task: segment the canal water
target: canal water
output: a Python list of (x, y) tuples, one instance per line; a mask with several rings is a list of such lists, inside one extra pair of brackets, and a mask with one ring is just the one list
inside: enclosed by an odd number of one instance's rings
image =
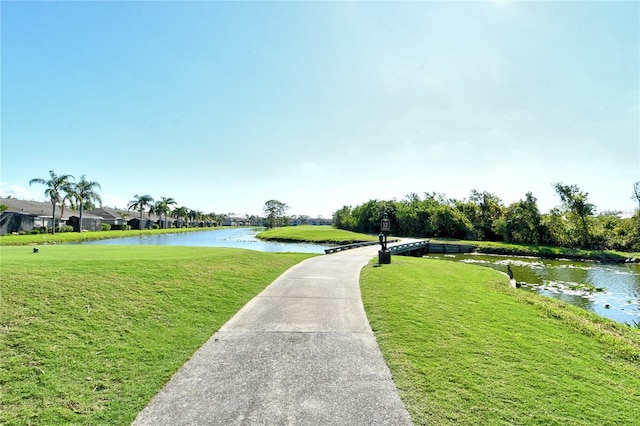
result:
[(542, 295), (559, 299), (616, 321), (634, 326), (640, 326), (640, 264), (606, 264), (565, 260), (549, 260), (536, 258), (473, 254), (459, 255), (430, 255), (425, 257), (468, 263), (489, 267), (506, 273), (508, 264), (511, 268), (517, 282), (522, 285), (522, 289), (536, 292)]
[(239, 248), (267, 252), (285, 252), (318, 253), (324, 254), (324, 250), (330, 246), (325, 245), (305, 243), (288, 243), (264, 241), (256, 238), (257, 230), (253, 228), (224, 228), (224, 229), (165, 234), (159, 234), (83, 242), (80, 244), (109, 245), (163, 245), (186, 246), (221, 247)]

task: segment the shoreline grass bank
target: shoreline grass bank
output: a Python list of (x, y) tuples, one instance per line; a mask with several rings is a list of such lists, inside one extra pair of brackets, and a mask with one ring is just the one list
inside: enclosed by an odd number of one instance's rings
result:
[(558, 301), (510, 288), (506, 276), (498, 272), (477, 266), (428, 259), (395, 257), (393, 264), (374, 267), (373, 263), (362, 270), (361, 283), (364, 306), (377, 339), (401, 395), (415, 424), (448, 425), (464, 424), (577, 425), (600, 425), (631, 424), (636, 423), (640, 396), (640, 331), (608, 320)]
[(527, 256), (551, 259), (588, 260), (606, 263), (621, 263), (635, 260), (634, 262), (640, 261), (640, 253), (630, 253), (607, 250), (592, 250), (576, 249), (543, 245), (537, 245), (515, 244), (499, 242), (464, 240), (438, 239), (430, 239), (430, 241), (447, 244), (457, 244), (474, 246), (476, 252), (480, 253), (513, 256)]
[(341, 245), (360, 242), (378, 241), (378, 237), (339, 229), (326, 225), (319, 226), (315, 225), (302, 225), (298, 226), (293, 226), (274, 228), (262, 232), (257, 235), (257, 238), (269, 241), (317, 243)]
[(43, 247), (38, 254), (23, 246), (0, 247), (2, 265), (0, 276), (0, 424), (88, 424), (129, 425), (138, 413), (195, 351), (243, 306), (287, 269), (312, 255), (291, 253), (266, 253), (249, 250), (191, 247), (141, 246), (89, 246), (60, 244)]
[(0, 235), (0, 246), (4, 246), (50, 244), (57, 244), (90, 241), (106, 239), (131, 237), (173, 233), (195, 232), (215, 230), (229, 228), (227, 227), (196, 227), (192, 228), (179, 228), (157, 229), (133, 230), (93, 231), (89, 231), (80, 233), (76, 232), (69, 232), (50, 234)]

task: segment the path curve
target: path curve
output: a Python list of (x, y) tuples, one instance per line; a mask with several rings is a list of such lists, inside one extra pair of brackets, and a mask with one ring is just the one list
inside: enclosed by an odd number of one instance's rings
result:
[(134, 425), (301, 425), (411, 425), (410, 417), (400, 399), (388, 368), (383, 359), (363, 308), (359, 285), (360, 269), (377, 255), (378, 246), (371, 246), (334, 254), (310, 258), (290, 268), (244, 307), (198, 350), (194, 355), (172, 378), (135, 420)]

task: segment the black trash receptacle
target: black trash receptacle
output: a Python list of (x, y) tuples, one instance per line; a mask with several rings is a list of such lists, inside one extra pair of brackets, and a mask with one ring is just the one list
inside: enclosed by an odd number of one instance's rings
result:
[(390, 264), (391, 262), (391, 252), (387, 250), (385, 251), (381, 250), (380, 249), (378, 253), (379, 255), (379, 264)]

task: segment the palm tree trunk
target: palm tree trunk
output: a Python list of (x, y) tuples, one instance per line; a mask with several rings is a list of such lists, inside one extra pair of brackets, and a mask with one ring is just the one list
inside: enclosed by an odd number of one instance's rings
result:
[(53, 222), (52, 229), (52, 234), (55, 234), (55, 227), (56, 223), (55, 212), (55, 202), (53, 202), (52, 205), (53, 206), (52, 211), (52, 218)]
[(588, 227), (585, 216), (581, 215), (580, 215), (583, 231), (582, 230), (583, 236), (583, 244), (584, 248), (589, 248), (590, 244), (590, 237), (588, 229)]

